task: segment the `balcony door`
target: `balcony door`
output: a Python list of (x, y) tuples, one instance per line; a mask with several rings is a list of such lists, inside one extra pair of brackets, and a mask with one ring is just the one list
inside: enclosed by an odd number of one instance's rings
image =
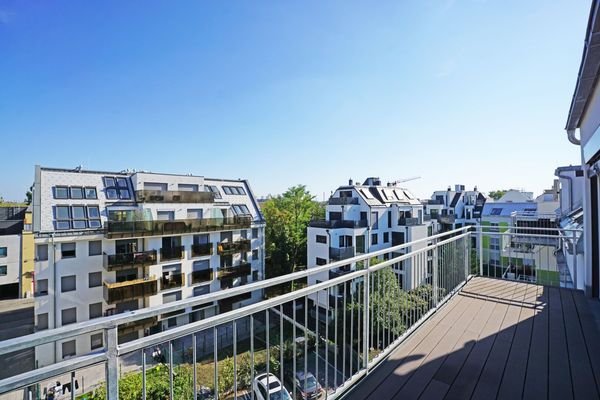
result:
[(128, 239), (124, 240), (117, 240), (115, 244), (116, 255), (117, 254), (123, 254), (136, 253), (138, 250), (138, 243), (137, 239)]
[(181, 237), (179, 236), (173, 236), (169, 237), (163, 237), (162, 240), (162, 248), (176, 248), (181, 246)]

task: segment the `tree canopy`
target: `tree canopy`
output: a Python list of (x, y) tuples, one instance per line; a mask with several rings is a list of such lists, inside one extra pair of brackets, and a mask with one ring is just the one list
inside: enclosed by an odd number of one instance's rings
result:
[(495, 200), (499, 200), (507, 191), (508, 190), (497, 190), (495, 191), (491, 191), (488, 193), (489, 197), (490, 197)]

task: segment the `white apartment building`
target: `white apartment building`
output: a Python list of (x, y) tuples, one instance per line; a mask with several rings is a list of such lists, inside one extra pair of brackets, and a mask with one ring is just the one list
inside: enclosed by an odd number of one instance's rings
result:
[[(309, 268), (353, 257), (356, 255), (376, 251), (420, 239), (432, 234), (432, 225), (424, 219), (423, 204), (406, 189), (389, 184), (384, 187), (378, 178), (368, 178), (362, 185), (353, 183), (351, 179), (348, 185), (337, 188), (328, 201), (326, 208), (326, 219), (322, 221), (314, 221), (309, 225), (307, 235), (307, 267)], [(402, 288), (408, 290), (418, 286), (424, 278), (413, 275), (409, 259), (395, 267), (395, 271), (398, 275)], [(310, 285), (352, 271), (355, 266), (349, 265), (325, 273), (310, 275), (308, 283)], [(329, 299), (319, 298), (312, 298), (313, 304), (317, 303), (322, 307), (321, 312), (327, 308)], [(425, 241), (414, 246), (413, 251), (428, 245)], [(330, 295), (336, 296), (337, 292)]]
[[(209, 293), (263, 279), (264, 275), (264, 220), (248, 182), (244, 180), (211, 179), (200, 176), (136, 172), (111, 172), (58, 169), (36, 166), (33, 195), (33, 230), (35, 237), (35, 258), (36, 324), (37, 330), (52, 328), (90, 319), (162, 304)], [(169, 315), (120, 329), (119, 341), (133, 340), (143, 335), (194, 321), (259, 300), (261, 293), (230, 299), (199, 309), (191, 309), (179, 315)], [(77, 354), (90, 352), (103, 345), (101, 332), (37, 349), (36, 357), (39, 367)]]
[(456, 184), (453, 191), (450, 185), (446, 191), (436, 191), (432, 194), (431, 198), (423, 202), (425, 208), (426, 218), (430, 218), (433, 222), (434, 226), (434, 232), (442, 232), (451, 230), (468, 225), (476, 225), (480, 223), (483, 207), (488, 198), (475, 187), (470, 191), (465, 189), (464, 185)]

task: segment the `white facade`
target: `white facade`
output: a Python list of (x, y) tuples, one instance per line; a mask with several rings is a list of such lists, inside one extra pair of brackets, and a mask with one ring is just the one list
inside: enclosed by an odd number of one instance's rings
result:
[(430, 199), (423, 202), (426, 215), (433, 221), (434, 227), (434, 232), (442, 232), (462, 227), (468, 225), (476, 225), (480, 222), (482, 209), (488, 198), (475, 187), (473, 190), (466, 190), (464, 185), (455, 185), (454, 190), (449, 186), (446, 191), (435, 191), (432, 195)]
[(0, 235), (0, 291), (2, 291), (2, 285), (10, 285), (19, 284), (21, 265), (21, 239), (20, 235)]
[[(349, 258), (354, 256), (388, 248), (427, 237), (432, 231), (431, 223), (424, 218), (423, 205), (408, 190), (395, 186), (382, 186), (377, 178), (368, 178), (363, 185), (355, 185), (351, 182), (346, 186), (338, 187), (328, 202), (325, 221), (315, 221), (308, 227), (307, 238), (307, 267), (311, 268), (328, 263)], [(418, 277), (412, 271), (409, 259), (394, 270), (398, 276), (403, 289), (409, 290), (421, 284), (425, 276)], [(349, 265), (345, 268), (309, 276), (308, 285), (314, 284), (354, 269), (356, 265)], [(403, 251), (413, 251), (426, 246), (428, 242), (425, 241)], [(325, 309), (328, 304), (328, 299), (319, 298), (318, 303)], [(311, 300), (317, 304), (317, 299), (313, 296)], [(338, 293), (329, 293), (334, 296)]]
[[(36, 167), (33, 202), (33, 226), (36, 248), (35, 276), (36, 298), (36, 324), (39, 329), (59, 327), (66, 324), (188, 298), (263, 279), (264, 275), (264, 221), (247, 181), (210, 179), (199, 176), (127, 172), (78, 171)], [(146, 333), (187, 323), (229, 308), (236, 308), (260, 298), (258, 291), (253, 297), (211, 305), (121, 332), (121, 340), (130, 340)], [(39, 367), (67, 357), (62, 348), (70, 353), (74, 343), (60, 344), (38, 348), (36, 355)], [(88, 335), (75, 339), (75, 354), (82, 354), (93, 350), (92, 341), (99, 338)], [(144, 296), (132, 295), (132, 284), (144, 289)]]

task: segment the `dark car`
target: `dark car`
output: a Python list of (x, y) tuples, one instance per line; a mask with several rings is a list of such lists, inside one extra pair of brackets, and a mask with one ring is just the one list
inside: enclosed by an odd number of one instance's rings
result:
[(323, 391), (320, 384), (311, 372), (307, 372), (305, 376), (304, 371), (297, 371), (294, 378), (291, 373), (287, 377), (288, 384), (295, 387), (297, 400), (316, 400), (320, 398)]

